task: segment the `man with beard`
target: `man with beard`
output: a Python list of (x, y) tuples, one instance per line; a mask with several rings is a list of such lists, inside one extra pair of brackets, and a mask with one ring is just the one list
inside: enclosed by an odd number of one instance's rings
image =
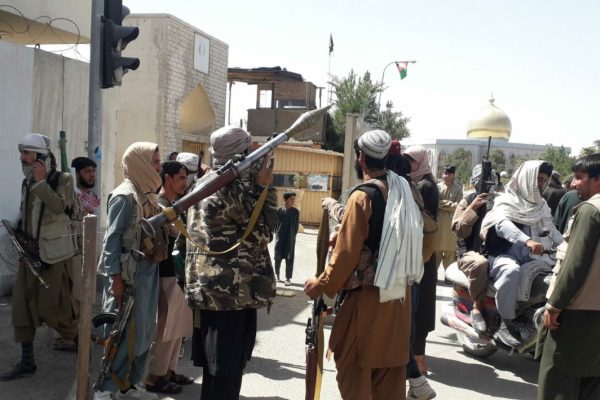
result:
[(494, 207), (486, 214), (481, 227), (481, 238), (485, 240), (485, 246), (488, 254), (490, 267), (489, 276), (493, 279), (496, 290), (496, 305), (503, 322), (496, 334), (504, 343), (514, 348), (522, 346), (522, 339), (513, 322), (516, 315), (521, 273), (520, 266), (534, 259), (541, 259), (551, 265), (552, 261), (548, 256), (543, 257), (543, 252), (562, 242), (563, 238), (553, 223), (551, 212), (541, 194), (548, 183), (553, 169), (551, 164), (538, 160), (525, 161), (516, 171), (507, 186), (506, 191), (494, 200)]
[(71, 230), (70, 218), (65, 211), (73, 205), (73, 189), (71, 176), (56, 171), (56, 159), (50, 150), (51, 142), (48, 137), (40, 134), (30, 133), (25, 136), (18, 145), (23, 171), (25, 178), (22, 184), (21, 219), (18, 229), (22, 232), (27, 242), (23, 247), (42, 262), (42, 267), (38, 272), (48, 284), (48, 288), (42, 287), (35, 276), (23, 265), (18, 269), (12, 296), (12, 322), (14, 329), (15, 341), (22, 345), (22, 358), (13, 369), (0, 375), (0, 380), (10, 380), (33, 374), (36, 370), (33, 348), (33, 341), (37, 327), (44, 323), (56, 330), (61, 336), (68, 340), (74, 340), (78, 334), (78, 322), (75, 318), (71, 301), (71, 276), (73, 258), (75, 251), (74, 236)]
[(77, 195), (81, 209), (83, 215), (90, 214), (94, 214), (98, 215), (99, 211), (100, 200), (94, 191), (96, 180), (96, 172), (97, 164), (92, 160), (86, 157), (78, 157), (72, 160), (71, 167), (75, 169), (77, 186), (74, 193)]
[(336, 363), (338, 386), (343, 399), (406, 399), (406, 371), (409, 352), (410, 330), (410, 282), (419, 280), (423, 272), (422, 257), (422, 221), (419, 208), (413, 200), (409, 183), (394, 173), (385, 171), (386, 159), (391, 143), (390, 135), (380, 129), (362, 134), (355, 143), (357, 177), (363, 182), (350, 194), (332, 254), (323, 274), (305, 281), (305, 291), (310, 298), (317, 299), (323, 292), (332, 298), (342, 287), (348, 291), (334, 322), (329, 344)]
[(575, 175), (571, 187), (576, 189), (579, 196), (584, 202), (576, 207), (574, 221), (565, 235), (568, 244), (565, 252), (557, 253), (558, 264), (555, 268), (544, 316), (544, 324), (549, 330), (544, 346), (540, 367), (538, 396), (538, 400), (571, 400), (596, 399), (600, 398), (600, 342), (598, 338), (600, 328), (600, 154), (593, 154), (576, 162), (573, 168)]

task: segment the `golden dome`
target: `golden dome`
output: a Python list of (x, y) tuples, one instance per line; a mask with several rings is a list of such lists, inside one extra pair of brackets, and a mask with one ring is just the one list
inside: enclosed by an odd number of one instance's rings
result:
[(495, 98), (492, 97), (489, 101), (490, 104), (480, 109), (471, 120), (468, 125), (467, 132), (468, 139), (486, 139), (491, 136), (494, 139), (504, 140), (508, 141), (510, 137), (512, 128), (511, 121), (506, 113), (494, 105)]

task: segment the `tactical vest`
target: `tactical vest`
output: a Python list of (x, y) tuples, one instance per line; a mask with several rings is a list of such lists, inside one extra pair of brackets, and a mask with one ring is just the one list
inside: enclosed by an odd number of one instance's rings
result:
[[(135, 189), (131, 183), (126, 180), (116, 188), (108, 195), (107, 204), (107, 211), (110, 206), (112, 199), (120, 195), (126, 196), (131, 207), (131, 220), (122, 237), (122, 252), (120, 258), (122, 272), (121, 273), (124, 283), (128, 285), (132, 285), (134, 281), (138, 256), (136, 253), (140, 251), (142, 236), (142, 227), (140, 222), (137, 217), (137, 208), (133, 193)], [(97, 269), (98, 273), (106, 276), (104, 251), (103, 250)], [(106, 244), (108, 229), (103, 242), (103, 249)]]
[(352, 193), (358, 190), (363, 191), (370, 199), (372, 213), (369, 222), (369, 233), (360, 254), (360, 259), (358, 265), (344, 286), (345, 289), (352, 290), (364, 285), (373, 285), (378, 259), (378, 253), (383, 229), (383, 225), (388, 192), (387, 181), (384, 175), (381, 179), (374, 179), (366, 182), (356, 187)]
[[(473, 251), (478, 252), (478, 253), (482, 252), (483, 245), (483, 241), (480, 236), (481, 225), (487, 211), (486, 207), (480, 207), (476, 212), (478, 219), (472, 229), (471, 235), (466, 238), (457, 238), (457, 255), (461, 258), (466, 252)], [(470, 205), (474, 201), (478, 194), (475, 192), (467, 196), (465, 199), (467, 201), (467, 205)]]

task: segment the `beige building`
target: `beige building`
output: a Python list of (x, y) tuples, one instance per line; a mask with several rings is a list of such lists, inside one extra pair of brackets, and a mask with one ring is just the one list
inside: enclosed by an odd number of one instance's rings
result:
[[(116, 118), (116, 158), (117, 164), (128, 145), (136, 141), (151, 141), (159, 144), (163, 158), (172, 151), (205, 149), (212, 131), (224, 125), (226, 97), (228, 46), (223, 42), (171, 15), (163, 14), (132, 14), (125, 21), (127, 25), (140, 27), (140, 36), (128, 46), (123, 55), (140, 58), (140, 67), (124, 77), (120, 92), (119, 107)], [(116, 182), (122, 177), (119, 167), (115, 164)]]

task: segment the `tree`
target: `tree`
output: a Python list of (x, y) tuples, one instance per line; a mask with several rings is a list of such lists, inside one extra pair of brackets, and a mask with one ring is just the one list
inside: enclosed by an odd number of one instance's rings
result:
[(549, 147), (541, 153), (538, 157), (538, 159), (543, 160), (552, 164), (554, 169), (560, 173), (562, 177), (565, 177), (571, 173), (571, 167), (575, 159), (567, 154), (566, 149), (562, 146), (558, 148), (556, 147)]
[(462, 148), (458, 148), (452, 153), (447, 157), (446, 162), (449, 165), (454, 165), (456, 168), (455, 181), (460, 184), (467, 184), (470, 180), (472, 172), (472, 153)]
[(393, 112), (393, 102), (389, 100), (386, 104), (386, 110), (380, 113), (379, 120), (377, 124), (378, 128), (383, 130), (390, 134), (393, 139), (401, 140), (410, 136), (410, 132), (406, 125), (410, 118), (403, 117), (402, 112)]
[(333, 77), (331, 84), (335, 96), (334, 109), (331, 115), (333, 130), (327, 129), (326, 142), (323, 147), (328, 150), (333, 150), (343, 152), (344, 148), (344, 139), (346, 120), (346, 114), (351, 113), (359, 114), (359, 118), (374, 128), (384, 129), (395, 138), (401, 139), (409, 136), (409, 131), (405, 124), (410, 120), (404, 117), (401, 112), (393, 112), (393, 102), (386, 103), (386, 110), (379, 112), (377, 100), (378, 95), (384, 90), (382, 83), (372, 81), (368, 71), (360, 78), (352, 69), (348, 76), (343, 78)]
[(505, 154), (502, 150), (498, 149), (494, 149), (490, 154), (490, 161), (492, 162), (492, 166), (497, 172), (501, 172), (505, 170), (506, 168), (506, 158)]
[(581, 151), (579, 155), (580, 158), (586, 157), (592, 154), (600, 152), (600, 140), (594, 140), (593, 145), (588, 147), (584, 147)]

